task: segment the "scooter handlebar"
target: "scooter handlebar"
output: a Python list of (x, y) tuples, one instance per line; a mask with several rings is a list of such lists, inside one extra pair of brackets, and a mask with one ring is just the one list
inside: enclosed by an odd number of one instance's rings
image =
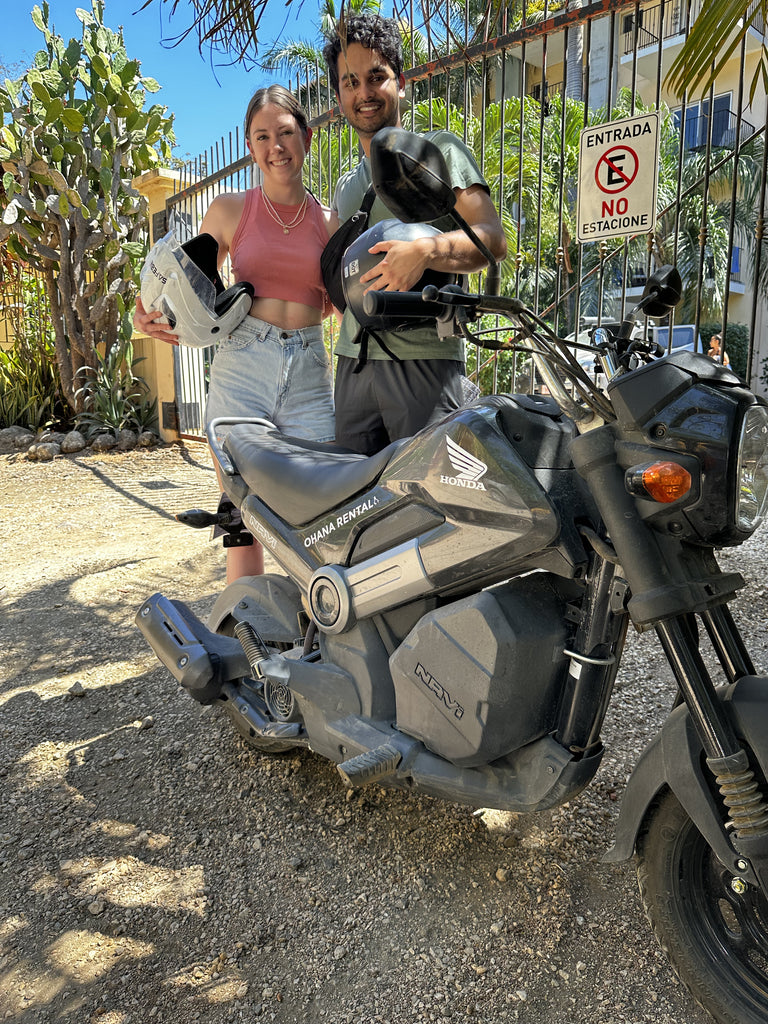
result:
[(385, 316), (395, 318), (420, 318), (437, 317), (446, 310), (443, 303), (425, 301), (422, 297), (422, 292), (370, 291), (363, 296), (363, 310), (367, 316)]

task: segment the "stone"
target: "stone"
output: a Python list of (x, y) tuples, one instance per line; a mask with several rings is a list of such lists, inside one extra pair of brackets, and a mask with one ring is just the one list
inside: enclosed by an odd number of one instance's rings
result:
[(40, 442), (51, 443), (61, 445), (66, 435), (63, 432), (50, 430), (45, 430), (36, 438)]
[(59, 443), (42, 442), (31, 445), (27, 452), (28, 459), (44, 462), (53, 461), (54, 458), (62, 452)]
[(138, 438), (135, 431), (127, 429), (119, 430), (116, 445), (118, 451), (126, 451), (133, 450), (137, 445)]
[(14, 425), (0, 429), (0, 453), (9, 452), (21, 449), (27, 449), (35, 440), (35, 434), (30, 430), (18, 425)]
[(97, 434), (91, 445), (93, 452), (106, 452), (115, 448), (117, 442), (114, 436), (108, 433)]
[(83, 434), (77, 430), (72, 430), (65, 435), (61, 443), (61, 451), (68, 454), (81, 451), (86, 447), (87, 442)]

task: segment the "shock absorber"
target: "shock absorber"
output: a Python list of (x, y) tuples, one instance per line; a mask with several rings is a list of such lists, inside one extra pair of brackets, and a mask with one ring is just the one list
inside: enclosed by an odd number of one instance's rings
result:
[(272, 656), (259, 634), (251, 624), (245, 621), (239, 621), (234, 628), (235, 635), (240, 642), (248, 660), (255, 679), (263, 681), (263, 699), (270, 714), (276, 719), (283, 722), (292, 722), (298, 720), (298, 710), (294, 696), (290, 688), (285, 682), (273, 680), (264, 676), (260, 668), (260, 664)]
[(717, 700), (714, 687), (697, 648), (688, 641), (682, 617), (659, 622), (655, 627), (706, 752), (708, 767), (714, 776), (723, 801), (731, 817), (736, 839), (749, 840), (768, 839), (768, 806), (749, 763), (746, 751), (741, 747), (729, 721), (725, 716), (721, 702)]
[(240, 642), (256, 678), (261, 678), (260, 663), (268, 659), (271, 655), (258, 633), (251, 624), (245, 621), (239, 621), (234, 628), (235, 635)]
[(768, 808), (759, 789), (758, 783), (750, 766), (746, 752), (742, 749), (732, 756), (721, 758), (708, 758), (707, 763), (714, 775), (723, 800), (729, 812), (736, 835), (740, 838), (753, 838), (768, 836)]

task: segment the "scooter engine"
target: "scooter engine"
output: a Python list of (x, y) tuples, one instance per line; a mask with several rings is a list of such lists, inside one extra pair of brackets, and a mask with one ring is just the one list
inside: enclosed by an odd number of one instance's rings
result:
[(496, 760), (550, 732), (556, 724), (560, 696), (567, 677), (565, 595), (566, 582), (545, 572), (486, 590), (433, 611), (422, 618), (391, 657), (390, 664), (396, 695), (398, 729), (422, 741), (429, 750), (461, 767), (476, 767)]

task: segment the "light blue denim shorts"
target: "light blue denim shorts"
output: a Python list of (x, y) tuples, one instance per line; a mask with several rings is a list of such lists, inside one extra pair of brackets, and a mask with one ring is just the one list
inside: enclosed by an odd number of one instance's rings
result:
[(230, 335), (219, 342), (212, 364), (205, 416), (206, 424), (219, 417), (262, 417), (271, 421), (285, 434), (317, 441), (333, 440), (335, 432), (332, 376), (330, 363), (323, 341), (322, 327), (318, 325), (298, 330), (284, 330), (249, 315)]

